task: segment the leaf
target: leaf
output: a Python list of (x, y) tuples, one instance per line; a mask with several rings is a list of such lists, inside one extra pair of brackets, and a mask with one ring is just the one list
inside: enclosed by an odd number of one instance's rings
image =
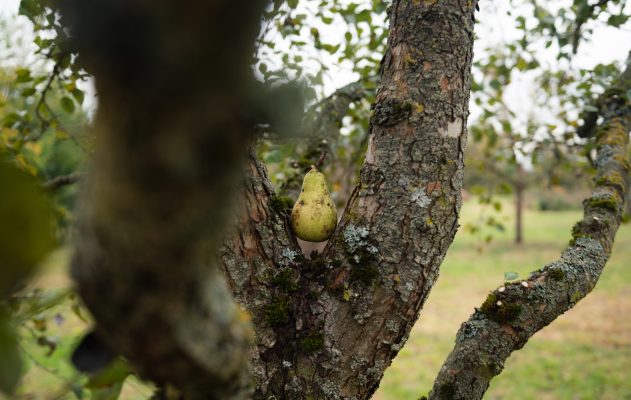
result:
[(71, 93), (72, 95), (79, 105), (83, 104), (84, 98), (84, 93), (82, 90), (78, 89), (74, 89)]
[(4, 116), (3, 121), (3, 127), (8, 128), (12, 128), (18, 122), (22, 120), (22, 117), (18, 114), (14, 112), (13, 112)]
[(126, 361), (119, 357), (108, 366), (100, 372), (91, 377), (86, 385), (86, 388), (102, 388), (124, 382), (127, 377), (131, 374), (131, 369)]
[(69, 97), (65, 96), (61, 98), (61, 105), (64, 111), (68, 113), (72, 113), (74, 111), (75, 107), (74, 101)]
[(10, 396), (12, 395), (17, 385), (22, 374), (22, 361), (19, 354), (18, 347), (18, 341), (15, 333), (11, 328), (7, 313), (2, 309), (0, 309), (0, 391)]
[(95, 389), (91, 390), (91, 400), (116, 400), (119, 398), (123, 385), (123, 381), (118, 383), (114, 384), (107, 387)]
[(29, 69), (23, 68), (18, 68), (16, 71), (16, 82), (19, 83), (23, 83), (31, 81), (33, 79), (31, 76), (31, 72)]
[(59, 140), (65, 140), (70, 138), (70, 135), (65, 131), (61, 130), (57, 130), (55, 133), (55, 138)]
[[(51, 227), (51, 211), (47, 200), (36, 181), (15, 167), (14, 163), (3, 162), (9, 158), (0, 153), (0, 186), (3, 190), (0, 199), (0, 298), (14, 290), (15, 286), (26, 278), (43, 258), (53, 247), (55, 243)], [(25, 163), (24, 166), (27, 170), (29, 166), (21, 153), (11, 159), (15, 161)]]
[(33, 95), (36, 91), (36, 89), (34, 88), (26, 88), (21, 91), (21, 96), (24, 97), (29, 97)]
[(38, 16), (44, 12), (44, 8), (42, 2), (35, 0), (23, 0), (20, 2), (18, 14), (23, 15), (30, 19), (32, 21)]
[(292, 9), (294, 9), (296, 8), (298, 4), (298, 0), (287, 0), (287, 2), (288, 6)]
[(509, 272), (505, 272), (504, 274), (504, 278), (506, 281), (515, 280), (519, 278), (519, 274), (516, 272), (511, 271)]
[(627, 22), (627, 20), (631, 17), (628, 15), (623, 14), (620, 14), (616, 15), (612, 15), (608, 18), (607, 23), (607, 24), (615, 27), (619, 27)]

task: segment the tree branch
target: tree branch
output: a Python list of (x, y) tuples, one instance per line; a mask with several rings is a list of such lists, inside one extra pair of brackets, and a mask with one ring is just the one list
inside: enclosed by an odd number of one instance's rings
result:
[[(631, 88), (631, 80), (620, 79), (615, 91), (618, 95), (609, 97), (602, 107), (604, 120), (600, 127), (596, 140), (597, 155), (596, 162), (597, 167), (596, 184), (591, 196), (584, 201), (584, 218), (573, 227), (571, 244), (563, 251), (560, 259), (532, 273), (527, 280), (509, 283), (493, 291), (484, 302), (461, 327), (457, 335), (455, 346), (441, 369), (430, 394), (429, 399), (461, 399), (472, 400), (481, 399), (488, 387), (490, 380), (502, 371), (505, 361), (512, 352), (523, 347), (530, 337), (572, 307), (593, 289), (609, 256), (615, 235), (620, 223), (624, 207), (624, 199), (627, 188), (626, 176), (629, 172), (629, 163), (626, 152), (631, 126), (631, 101), (625, 93)], [(623, 78), (631, 72), (631, 59), (630, 55)]]
[(249, 359), (253, 333), (248, 315), (235, 304), (218, 269), (215, 256), (223, 240), (229, 208), (234, 200), (235, 183), (251, 137), (251, 122), (245, 112), (255, 82), (249, 65), (264, 1), (235, 2), (226, 0), (176, 3), (133, 0), (122, 2), (69, 0), (63, 2), (63, 22), (71, 27), (73, 46), (81, 55), (82, 66), (94, 75), (99, 96), (99, 108), (95, 123), (97, 144), (90, 175), (83, 186), (76, 243), (71, 272), (79, 293), (94, 317), (96, 334), (110, 347), (128, 359), (143, 377), (179, 388), (187, 400), (247, 399), (253, 391)]
[(58, 176), (43, 183), (42, 186), (45, 190), (53, 191), (67, 185), (73, 184), (79, 181), (82, 177), (83, 173), (79, 172), (75, 172), (70, 174)]

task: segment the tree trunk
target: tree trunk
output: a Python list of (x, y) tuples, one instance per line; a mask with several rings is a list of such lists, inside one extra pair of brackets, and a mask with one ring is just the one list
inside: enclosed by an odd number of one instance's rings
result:
[(516, 217), (515, 226), (515, 243), (520, 245), (523, 241), (523, 218), (524, 196), (525, 187), (519, 183), (515, 185), (515, 219)]
[(513, 187), (515, 191), (515, 244), (520, 245), (523, 241), (523, 225), (524, 197), (527, 186), (527, 176), (526, 172), (521, 165), (517, 164), (516, 168), (517, 168), (516, 176), (513, 181)]
[(289, 228), (287, 214), (275, 199), (264, 170), (255, 160), (251, 160), (238, 232), (228, 238), (219, 258), (237, 301), (250, 312), (257, 334), (257, 345), (252, 357), (257, 380), (255, 399), (367, 399), (375, 392), (385, 369), (403, 345), (438, 274), (438, 269), (457, 229), (468, 107), (473, 35), (473, 3), (453, 0), (434, 3), (394, 1), (391, 9), (389, 46), (382, 62), (381, 80), (372, 119), (368, 149), (359, 184), (354, 190), (341, 221), (323, 253), (308, 260), (301, 254)]

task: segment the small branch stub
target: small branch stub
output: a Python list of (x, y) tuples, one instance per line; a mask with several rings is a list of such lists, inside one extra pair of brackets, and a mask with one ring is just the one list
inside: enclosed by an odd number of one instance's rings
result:
[(322, 164), (327, 155), (327, 152), (323, 152), (319, 159), (318, 160), (313, 167), (317, 169), (320, 168), (320, 167)]

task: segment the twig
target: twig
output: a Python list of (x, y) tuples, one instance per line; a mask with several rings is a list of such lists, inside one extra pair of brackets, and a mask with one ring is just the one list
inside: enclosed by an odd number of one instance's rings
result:
[(46, 190), (52, 191), (64, 186), (76, 183), (82, 176), (84, 174), (80, 172), (75, 172), (67, 175), (58, 176), (42, 184), (42, 187)]
[(323, 162), (327, 155), (327, 153), (326, 151), (322, 153), (322, 154), (318, 160), (315, 164), (315, 168), (319, 168)]

